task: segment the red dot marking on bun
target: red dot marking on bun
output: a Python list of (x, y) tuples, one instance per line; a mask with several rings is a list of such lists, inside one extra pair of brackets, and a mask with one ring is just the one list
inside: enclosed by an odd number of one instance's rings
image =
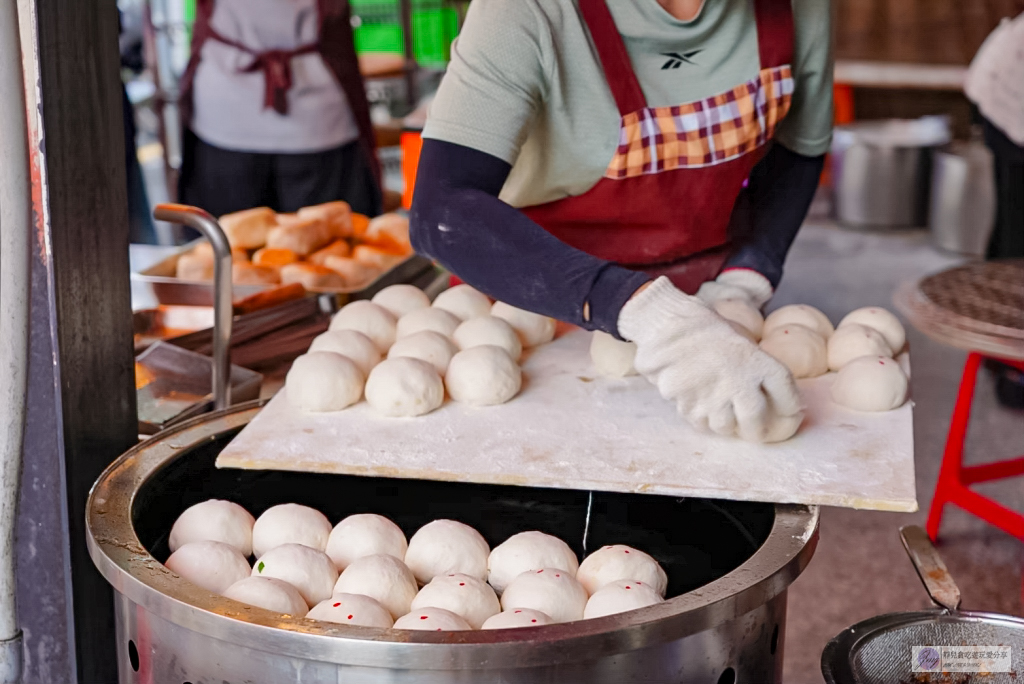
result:
[(537, 571), (537, 574), (541, 574), (543, 571), (543, 569)]
[(628, 550), (624, 550), (624, 553), (628, 554), (631, 552)]
[(531, 619), (532, 624), (537, 622), (537, 619)]
[(523, 611), (519, 610), (515, 610), (514, 613), (517, 614), (521, 613)]
[(422, 620), (425, 620), (429, 618), (427, 617), (429, 616), (424, 615), (420, 616), (421, 621)]
[(352, 620), (354, 616), (351, 614), (350, 613), (347, 617), (347, 619)]
[(625, 588), (627, 590), (631, 589), (632, 588), (628, 585), (626, 585)]
[(460, 581), (459, 586), (465, 586), (465, 583)]
[(556, 574), (556, 576), (555, 574), (556, 578), (560, 578), (560, 574)]
[(342, 604), (339, 602), (333, 604), (333, 607), (338, 607)]

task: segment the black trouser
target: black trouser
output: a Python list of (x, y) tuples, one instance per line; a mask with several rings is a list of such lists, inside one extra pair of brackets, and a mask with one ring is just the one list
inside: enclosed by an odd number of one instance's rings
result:
[(987, 258), (1024, 258), (1024, 147), (1017, 145), (989, 121), (983, 118), (984, 138), (994, 157), (997, 208), (995, 225), (988, 249)]
[(304, 206), (339, 200), (347, 201), (357, 213), (374, 216), (381, 212), (381, 193), (363, 148), (358, 141), (325, 151), (312, 153), (255, 153), (226, 150), (206, 143), (186, 129), (178, 196), (183, 203), (201, 207), (215, 216), (259, 206), (267, 206), (279, 212), (293, 212)]

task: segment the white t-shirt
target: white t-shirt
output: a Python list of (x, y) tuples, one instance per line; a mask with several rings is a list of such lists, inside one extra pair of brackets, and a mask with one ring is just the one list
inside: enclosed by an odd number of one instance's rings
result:
[[(288, 93), (288, 114), (283, 116), (271, 108), (264, 108), (265, 79), (262, 71), (240, 73), (254, 61), (251, 55), (211, 38), (205, 42), (194, 80), (192, 130), (203, 141), (214, 146), (235, 151), (269, 153), (298, 153), (324, 151), (358, 139), (358, 128), (344, 92), (319, 54), (313, 53), (291, 59), (292, 87)], [(240, 43), (257, 52), (272, 49), (293, 49), (316, 41), (318, 37), (317, 0), (217, 0), (211, 20), (212, 27), (226, 38)]]
[(1017, 144), (1024, 146), (1024, 12), (1012, 20), (1005, 19), (985, 41), (972, 61), (965, 82), (965, 91), (968, 97), (977, 104), (982, 114)]

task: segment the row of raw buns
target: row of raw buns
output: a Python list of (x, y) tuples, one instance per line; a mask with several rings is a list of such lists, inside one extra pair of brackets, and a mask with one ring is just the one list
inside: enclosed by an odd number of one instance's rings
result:
[(442, 406), (446, 394), (457, 402), (474, 406), (488, 406), (508, 402), (520, 391), (523, 374), (518, 363), (523, 350), (551, 341), (555, 333), (555, 320), (499, 302), (492, 303), (488, 297), (468, 285), (458, 285), (439, 294), (432, 305), (425, 293), (411, 285), (399, 284), (381, 290), (371, 301), (359, 300), (346, 305), (331, 321), (330, 329), (312, 342), (308, 353), (296, 359), (286, 378), (287, 401), (305, 412), (327, 412), (341, 410), (365, 398), (378, 414), (395, 417), (411, 417), (428, 413)]
[[(829, 392), (835, 402), (848, 408), (872, 412), (893, 410), (903, 405), (907, 398), (909, 383), (904, 369), (895, 359), (906, 347), (906, 331), (896, 316), (882, 307), (864, 307), (849, 313), (835, 327), (824, 313), (811, 305), (785, 305), (763, 318), (760, 311), (748, 302), (740, 299), (722, 299), (710, 305), (735, 330), (787, 367), (795, 378), (813, 378), (833, 371), (837, 374)], [(636, 348), (633, 343), (619, 340), (597, 330), (591, 340), (590, 355), (598, 374), (608, 377), (623, 377), (636, 374), (634, 363)]]
[[(434, 631), (528, 627), (608, 616), (663, 602), (669, 581), (664, 570), (652, 556), (626, 545), (604, 546), (579, 562), (575, 552), (560, 538), (538, 531), (519, 532), (492, 550), (478, 530), (456, 520), (435, 520), (421, 527), (408, 541), (399, 526), (384, 516), (365, 513), (347, 516), (334, 527), (320, 511), (294, 503), (272, 506), (257, 519), (236, 503), (213, 499), (192, 506), (179, 516), (169, 534), (171, 554), (164, 565), (176, 574), (209, 591), (271, 611), (349, 625)], [(257, 558), (254, 567), (249, 566), (248, 556)]]
[(787, 366), (796, 378), (816, 377), (832, 371), (837, 374), (830, 390), (833, 400), (840, 405), (857, 410), (871, 412), (892, 410), (904, 404), (908, 391), (908, 377), (895, 358), (904, 350), (906, 343), (905, 329), (896, 316), (882, 307), (864, 307), (848, 313), (836, 327), (823, 312), (814, 307), (804, 304), (783, 306), (762, 319), (758, 311), (742, 300), (722, 300), (713, 304), (716, 311), (732, 323), (735, 329), (759, 344), (760, 348)]
[[(293, 214), (279, 214), (264, 206), (221, 216), (219, 221), (232, 248), (232, 282), (241, 285), (265, 285), (299, 283), (307, 289), (353, 290), (369, 284), (381, 274), (412, 253), (407, 218), (391, 212), (373, 219), (352, 212), (347, 203), (339, 201), (303, 208)], [(202, 281), (213, 280), (214, 255), (211, 245), (204, 241), (177, 259), (176, 274), (181, 280)]]

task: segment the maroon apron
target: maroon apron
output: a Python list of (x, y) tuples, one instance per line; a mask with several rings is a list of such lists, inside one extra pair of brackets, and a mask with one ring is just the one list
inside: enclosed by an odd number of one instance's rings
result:
[(252, 56), (254, 61), (241, 72), (262, 72), (265, 80), (264, 108), (272, 108), (280, 114), (287, 115), (287, 93), (291, 87), (291, 60), (296, 56), (318, 53), (335, 78), (345, 94), (359, 131), (360, 139), (378, 184), (381, 188), (381, 171), (376, 155), (375, 135), (370, 118), (364, 83), (359, 68), (351, 25), (351, 12), (348, 0), (318, 0), (318, 41), (289, 50), (255, 51), (240, 43), (222, 36), (211, 26), (210, 21), (214, 10), (215, 0), (197, 0), (190, 59), (180, 84), (182, 120), (188, 125), (191, 120), (194, 76), (200, 62), (202, 49), (207, 40), (215, 40), (240, 50)]
[(587, 25), (621, 117), (617, 150), (603, 177), (586, 193), (521, 209), (524, 213), (559, 239), (589, 254), (656, 275), (667, 275), (681, 289), (693, 295), (701, 283), (715, 278), (729, 255), (730, 221), (738, 195), (790, 105), (792, 93), (793, 26), (791, 0), (754, 0), (761, 71), (756, 77), (716, 96), (672, 107), (648, 107), (623, 41), (604, 0), (579, 0), (579, 8)]

